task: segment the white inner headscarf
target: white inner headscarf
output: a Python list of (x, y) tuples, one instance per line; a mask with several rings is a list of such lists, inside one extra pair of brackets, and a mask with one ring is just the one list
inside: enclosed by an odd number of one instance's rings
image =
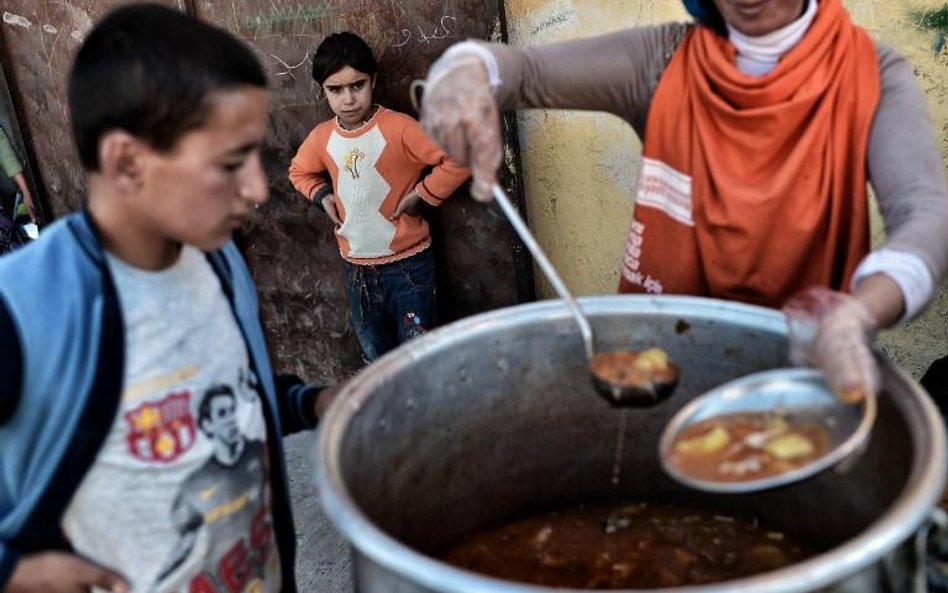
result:
[(750, 37), (736, 30), (728, 24), (729, 38), (737, 50), (737, 65), (740, 71), (746, 74), (754, 76), (762, 76), (770, 72), (784, 55), (800, 41), (815, 17), (817, 12), (817, 0), (808, 0), (808, 7), (802, 16), (784, 27), (768, 34), (756, 37)]

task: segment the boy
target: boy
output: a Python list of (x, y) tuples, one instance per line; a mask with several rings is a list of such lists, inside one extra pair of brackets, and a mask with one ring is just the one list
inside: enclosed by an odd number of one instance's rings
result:
[(249, 50), (224, 31), (160, 6), (136, 4), (115, 10), (92, 30), (78, 53), (69, 79), (69, 106), (77, 148), (89, 180), (86, 209), (51, 226), (38, 241), (0, 261), (0, 375), (7, 379), (0, 396), (0, 589), (8, 593), (102, 589), (142, 592), (295, 591), (293, 526), (288, 501), (281, 438), (287, 432), (313, 426), (330, 393), (271, 373), (251, 278), (230, 237), (253, 208), (267, 199), (268, 185), (260, 163), (268, 109), (265, 74)]
[[(435, 267), (427, 221), (414, 211), (420, 200), (437, 207), (468, 178), (468, 170), (449, 160), (412, 117), (373, 104), (373, 91), (377, 78), (377, 63), (369, 46), (356, 34), (345, 32), (328, 36), (317, 49), (313, 59), (312, 74), (336, 117), (317, 125), (301, 145), (289, 168), (289, 180), (302, 195), (322, 207), (332, 221), (346, 269), (346, 284), (350, 316), (366, 362), (370, 362), (401, 343), (433, 327), (436, 313)], [(422, 172), (431, 165), (432, 171), (419, 182)]]

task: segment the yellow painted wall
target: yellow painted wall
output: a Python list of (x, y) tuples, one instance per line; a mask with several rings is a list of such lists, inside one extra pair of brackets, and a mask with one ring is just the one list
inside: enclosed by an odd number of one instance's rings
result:
[[(596, 113), (534, 110), (518, 113), (523, 174), (531, 227), (569, 287), (577, 294), (614, 293), (634, 194), (635, 175), (639, 163), (640, 145), (631, 128), (614, 116)], [(528, 46), (604, 33), (621, 28), (689, 18), (678, 0), (505, 0), (511, 45)], [(919, 80), (926, 93), (944, 158), (948, 155), (948, 52), (934, 53), (935, 33), (913, 25), (913, 14), (944, 7), (944, 0), (844, 0), (854, 19), (878, 38), (898, 47), (916, 67)], [(948, 296), (943, 290), (937, 302), (918, 320), (883, 335), (879, 342), (894, 360), (919, 377), (933, 358), (948, 353)], [(877, 216), (872, 229), (876, 243), (884, 236)], [(541, 279), (541, 295), (556, 296)]]
[[(633, 202), (635, 175), (639, 163), (640, 143), (630, 127), (614, 116), (600, 113), (533, 110), (518, 113), (523, 176), (531, 227), (566, 283), (575, 294), (614, 293), (619, 280), (618, 269)], [(685, 19), (686, 14), (678, 1), (554, 0), (506, 0), (505, 5), (511, 45), (528, 46), (604, 33), (630, 26)], [(539, 281), (541, 294), (553, 296), (551, 288), (543, 280)]]

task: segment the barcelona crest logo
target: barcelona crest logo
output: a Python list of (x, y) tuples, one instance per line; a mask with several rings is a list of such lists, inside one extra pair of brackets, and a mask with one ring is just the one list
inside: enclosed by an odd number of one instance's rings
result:
[(129, 430), (127, 438), (128, 449), (133, 456), (144, 461), (165, 463), (173, 461), (190, 448), (196, 440), (196, 429), (195, 422), (190, 410), (190, 392), (170, 393), (162, 401), (146, 403), (124, 414)]

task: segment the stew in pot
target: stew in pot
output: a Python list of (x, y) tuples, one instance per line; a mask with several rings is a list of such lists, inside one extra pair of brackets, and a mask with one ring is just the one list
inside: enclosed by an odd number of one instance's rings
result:
[(473, 534), (445, 551), (440, 557), (450, 564), (499, 578), (547, 586), (592, 589), (657, 588), (704, 584), (730, 580), (779, 568), (802, 560), (816, 553), (775, 527), (762, 525), (755, 520), (671, 505), (638, 503), (620, 505), (582, 506), (524, 518)]

